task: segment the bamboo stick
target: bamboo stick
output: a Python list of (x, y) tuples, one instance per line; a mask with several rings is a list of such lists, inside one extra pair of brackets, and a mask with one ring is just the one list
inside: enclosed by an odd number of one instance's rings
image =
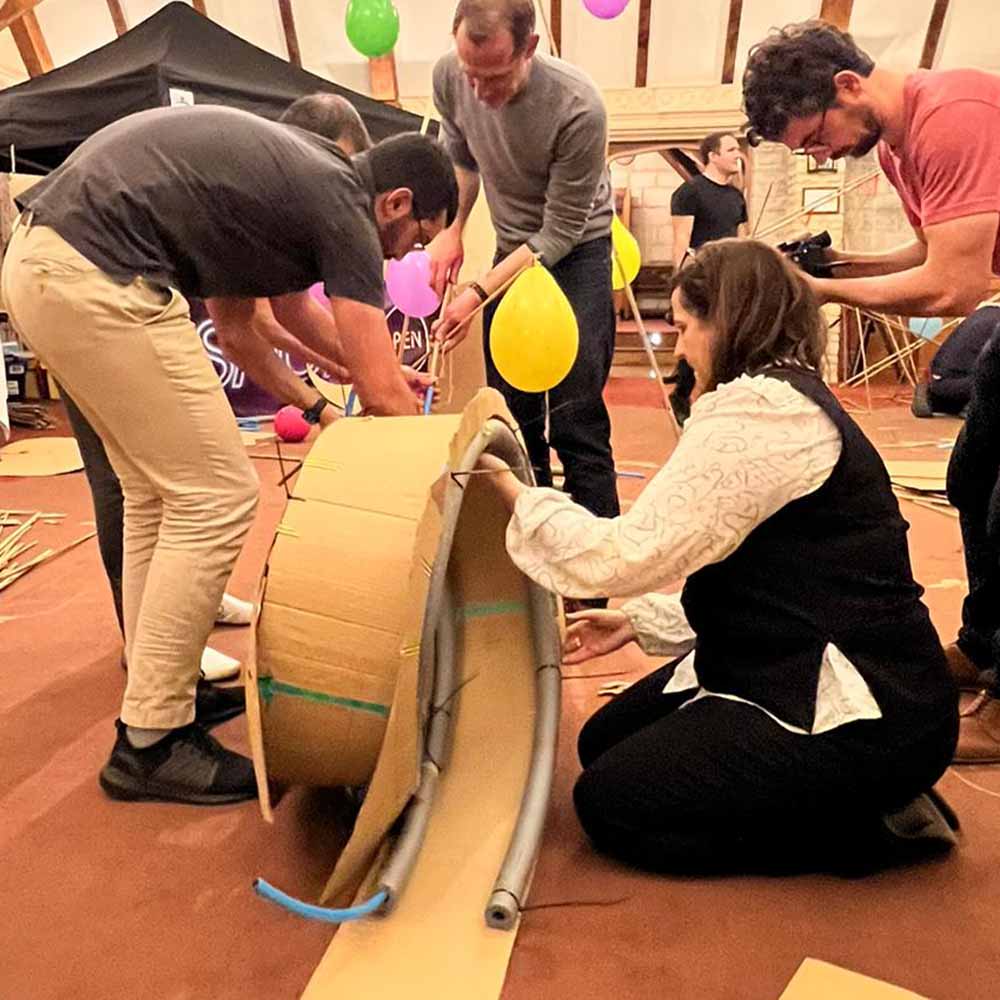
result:
[(0, 542), (0, 557), (9, 551), (15, 541), (19, 539), (38, 521), (39, 517), (38, 513), (35, 513), (25, 522), (13, 532)]
[(825, 203), (852, 191), (882, 174), (880, 170), (876, 170), (857, 179), (850, 184), (837, 189), (815, 202), (808, 208), (801, 208), (774, 223), (758, 234), (757, 239), (763, 239), (778, 232), (801, 217), (811, 215), (816, 209)]

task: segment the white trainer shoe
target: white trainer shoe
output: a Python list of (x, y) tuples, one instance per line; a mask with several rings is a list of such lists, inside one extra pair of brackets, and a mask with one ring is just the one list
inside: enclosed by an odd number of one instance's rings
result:
[(227, 593), (224, 593), (216, 618), (216, 625), (245, 626), (251, 624), (254, 608), (253, 603), (241, 600)]

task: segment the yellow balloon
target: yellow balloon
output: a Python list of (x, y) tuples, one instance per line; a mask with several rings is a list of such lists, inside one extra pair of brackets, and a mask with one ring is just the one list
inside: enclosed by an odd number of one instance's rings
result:
[(509, 384), (524, 392), (543, 392), (559, 384), (569, 372), (577, 356), (579, 343), (578, 323), (570, 303), (548, 270), (539, 263), (523, 272), (508, 289), (494, 315), (490, 333), (490, 351), (498, 371)]
[[(612, 286), (614, 290), (620, 290), (624, 288), (626, 283), (631, 284), (637, 276), (641, 266), (641, 257), (638, 243), (634, 236), (628, 231), (616, 214), (612, 222), (611, 232), (613, 253), (612, 260)], [(622, 276), (622, 269), (626, 272)]]

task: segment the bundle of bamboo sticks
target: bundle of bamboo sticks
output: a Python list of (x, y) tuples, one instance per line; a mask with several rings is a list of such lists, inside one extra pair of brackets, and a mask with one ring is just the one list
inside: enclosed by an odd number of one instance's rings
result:
[[(4, 590), (37, 566), (58, 556), (95, 536), (97, 532), (91, 531), (58, 549), (48, 548), (26, 555), (37, 544), (36, 540), (25, 540), (28, 533), (38, 524), (59, 524), (64, 514), (37, 511), (0, 509), (0, 591)], [(14, 528), (11, 532), (4, 534), (5, 528)]]

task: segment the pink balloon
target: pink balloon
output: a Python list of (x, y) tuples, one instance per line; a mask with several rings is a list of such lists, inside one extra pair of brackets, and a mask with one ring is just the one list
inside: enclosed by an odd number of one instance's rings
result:
[(278, 410), (274, 418), (275, 432), (282, 441), (289, 442), (298, 442), (304, 440), (308, 434), (311, 426), (304, 418), (300, 409), (293, 405), (287, 405)]
[(308, 290), (311, 297), (320, 305), (325, 309), (329, 309), (329, 300), (326, 294), (323, 282), (318, 282), (312, 286)]
[(401, 260), (390, 259), (386, 271), (386, 287), (393, 305), (406, 315), (414, 317), (422, 317), (432, 314), (438, 307), (440, 300), (438, 296), (430, 286), (431, 264), (428, 254), (423, 250), (415, 250), (406, 254)]
[(620, 15), (628, 5), (629, 0), (583, 0), (584, 6), (590, 13), (599, 18), (604, 19), (612, 19)]

